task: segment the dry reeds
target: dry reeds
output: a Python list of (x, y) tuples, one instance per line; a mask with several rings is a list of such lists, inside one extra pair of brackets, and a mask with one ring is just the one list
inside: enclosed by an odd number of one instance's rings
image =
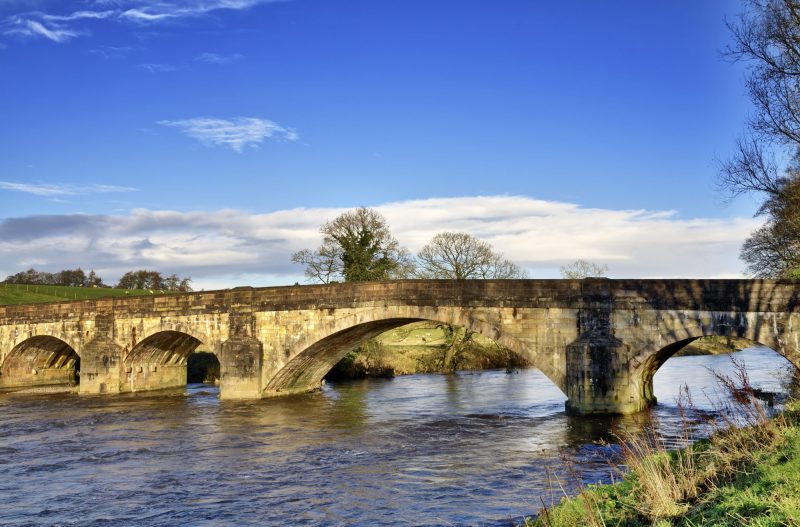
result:
[[(598, 493), (597, 489), (583, 487), (572, 508), (573, 513), (580, 513), (582, 525), (603, 526), (604, 500), (617, 500), (610, 508), (632, 510), (633, 516), (652, 525), (664, 523), (684, 515), (693, 504), (701, 500), (704, 493), (751, 470), (757, 465), (759, 456), (772, 452), (783, 445), (788, 424), (782, 414), (772, 419), (766, 405), (757, 397), (758, 393), (751, 385), (744, 363), (732, 357), (733, 375), (713, 372), (718, 384), (728, 396), (727, 401), (715, 402), (713, 416), (706, 421), (712, 432), (705, 441), (695, 442), (692, 434), (694, 418), (702, 414), (693, 405), (688, 388), (683, 386), (677, 402), (682, 424), (682, 436), (678, 441), (685, 447), (671, 451), (662, 439), (652, 431), (634, 434), (620, 438), (622, 460), (617, 469), (625, 474), (625, 496), (611, 492)], [(574, 515), (560, 519), (556, 510), (544, 508), (536, 523), (550, 527), (558, 527), (577, 521)]]
[(622, 441), (623, 455), (641, 505), (641, 514), (652, 520), (679, 516), (687, 511), (691, 503), (716, 484), (747, 470), (754, 462), (754, 456), (779, 445), (783, 437), (782, 430), (785, 424), (780, 416), (772, 420), (764, 403), (758, 398), (750, 382), (744, 363), (731, 356), (733, 375), (712, 372), (718, 384), (729, 397), (727, 401), (714, 403), (714, 417), (707, 422), (713, 431), (707, 441), (691, 445), (690, 414), (696, 413), (687, 387), (683, 387), (678, 403), (683, 431), (684, 448), (674, 451), (667, 450), (662, 442), (651, 435), (644, 440), (639, 437), (630, 437)]

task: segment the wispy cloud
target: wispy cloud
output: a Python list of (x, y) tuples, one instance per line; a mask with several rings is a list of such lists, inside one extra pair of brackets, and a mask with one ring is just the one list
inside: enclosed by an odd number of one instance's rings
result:
[(281, 0), (207, 0), (198, 2), (192, 1), (153, 2), (146, 5), (125, 10), (120, 13), (121, 17), (140, 22), (157, 22), (170, 19), (201, 16), (219, 10), (240, 10), (247, 9), (260, 4), (273, 3)]
[(87, 19), (100, 20), (113, 17), (116, 15), (115, 11), (108, 10), (108, 11), (85, 11), (76, 11), (66, 15), (56, 15), (44, 13), (40, 15), (43, 20), (58, 22), (66, 22)]
[(85, 186), (79, 186), (63, 184), (48, 184), (44, 183), (38, 184), (24, 183), (4, 181), (0, 181), (0, 190), (21, 192), (46, 197), (60, 197), (96, 193), (109, 193), (132, 192), (139, 190), (135, 188), (111, 185), (98, 184)]
[(296, 131), (265, 119), (249, 117), (240, 117), (228, 120), (208, 117), (200, 117), (182, 120), (166, 120), (158, 121), (158, 124), (179, 129), (183, 133), (207, 146), (221, 146), (230, 148), (241, 153), (247, 146), (256, 147), (268, 138), (294, 141), (298, 139), (298, 135)]
[(169, 64), (155, 63), (146, 63), (140, 64), (137, 67), (151, 73), (163, 73), (175, 71), (176, 69), (175, 67)]
[(206, 52), (199, 55), (193, 59), (196, 61), (222, 65), (243, 60), (244, 56), (240, 54), (236, 53), (228, 55), (223, 55), (215, 53)]
[(69, 29), (65, 29), (58, 25), (52, 25), (48, 27), (41, 22), (33, 20), (18, 19), (9, 27), (3, 33), (7, 35), (21, 35), (29, 37), (42, 37), (57, 43), (62, 43), (78, 36), (79, 32)]
[[(609, 265), (611, 277), (741, 277), (738, 251), (742, 242), (759, 223), (753, 218), (714, 219), (706, 218), (680, 218), (672, 211), (623, 210), (587, 208), (575, 204), (540, 200), (522, 196), (484, 196), (416, 200), (388, 203), (375, 207), (386, 217), (400, 243), (416, 253), (435, 233), (447, 230), (465, 231), (491, 243), (495, 248), (530, 271), (532, 277), (557, 278), (559, 266), (581, 257)], [(291, 264), (291, 254), (299, 249), (316, 247), (320, 242), (319, 226), (345, 210), (336, 208), (281, 210), (258, 215), (238, 210), (195, 211), (191, 212), (136, 210), (124, 215), (67, 215), (33, 216), (0, 220), (0, 277), (17, 272), (34, 259), (45, 271), (80, 266), (97, 268), (105, 279), (111, 282), (130, 269), (152, 268), (194, 277), (197, 288), (233, 285), (263, 285), (303, 281), (301, 267)]]
[(48, 13), (40, 11), (29, 11), (17, 13), (0, 21), (0, 32), (9, 35), (20, 35), (31, 38), (44, 38), (57, 43), (63, 43), (81, 35), (88, 34), (85, 24), (108, 20), (123, 24), (150, 25), (172, 20), (205, 16), (217, 11), (235, 11), (248, 9), (256, 6), (285, 0), (148, 0), (120, 0), (108, 2), (94, 2), (95, 6), (112, 8), (99, 10), (81, 10), (62, 13)]
[(89, 53), (96, 55), (105, 59), (117, 59), (126, 56), (134, 51), (136, 48), (129, 46), (109, 46), (103, 45), (90, 50)]

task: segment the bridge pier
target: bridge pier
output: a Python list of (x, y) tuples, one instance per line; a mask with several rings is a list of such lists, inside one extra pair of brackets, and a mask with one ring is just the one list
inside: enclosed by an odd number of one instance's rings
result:
[(262, 397), (263, 344), (253, 336), (255, 332), (255, 320), (251, 309), (252, 297), (252, 291), (235, 292), (241, 307), (229, 315), (229, 339), (222, 343), (219, 357), (220, 365), (220, 399), (257, 399)]
[(102, 336), (97, 336), (85, 345), (81, 359), (81, 376), (79, 388), (79, 394), (94, 394), (119, 393), (121, 389), (121, 370), (123, 350), (111, 340)]
[(566, 409), (568, 413), (579, 415), (600, 414), (631, 414), (644, 410), (656, 402), (652, 388), (652, 378), (648, 382), (634, 372), (630, 371), (626, 360), (628, 347), (610, 334), (595, 333), (583, 335), (576, 341), (567, 346), (566, 391), (567, 398)]
[(220, 385), (220, 399), (257, 399), (262, 397), (261, 385), (263, 346), (258, 340), (252, 337), (240, 337), (231, 339), (221, 344), (220, 368), (221, 372)]
[(578, 339), (566, 346), (566, 381), (565, 391), (568, 398), (566, 412), (579, 415), (598, 414), (632, 414), (643, 410), (655, 403), (651, 381), (649, 391), (642, 377), (632, 372), (629, 367), (630, 346), (617, 337), (617, 331), (624, 330), (624, 324), (620, 324), (619, 316), (615, 321), (615, 299), (608, 279), (588, 279), (583, 282), (583, 295), (586, 306), (577, 312)]

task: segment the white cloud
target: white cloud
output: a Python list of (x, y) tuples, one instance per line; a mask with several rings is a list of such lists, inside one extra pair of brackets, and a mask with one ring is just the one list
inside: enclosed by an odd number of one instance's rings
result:
[(177, 128), (183, 133), (207, 146), (224, 146), (241, 153), (246, 146), (256, 147), (267, 138), (281, 139), (289, 141), (294, 141), (298, 139), (298, 134), (292, 129), (284, 127), (270, 120), (250, 117), (240, 117), (229, 120), (209, 117), (199, 117), (197, 118), (171, 121), (167, 120), (157, 121), (160, 125)]
[[(677, 277), (700, 278), (742, 276), (738, 253), (741, 243), (759, 223), (751, 218), (718, 219), (702, 218), (683, 219), (668, 211), (622, 210), (586, 208), (574, 204), (539, 200), (518, 196), (492, 196), (427, 199), (389, 203), (377, 207), (386, 217), (400, 243), (415, 252), (435, 234), (445, 230), (466, 231), (491, 243), (495, 248), (530, 271), (531, 277), (558, 278), (558, 267), (581, 257), (609, 265), (610, 277)], [(288, 209), (258, 215), (236, 210), (196, 211), (190, 212), (135, 210), (125, 215), (72, 215), (11, 218), (0, 221), (0, 277), (22, 270), (27, 262), (36, 261), (43, 271), (79, 266), (97, 269), (111, 282), (130, 269), (155, 268), (164, 272), (191, 275), (197, 288), (281, 284), (303, 281), (302, 269), (289, 261), (292, 253), (300, 249), (316, 247), (320, 242), (319, 226), (345, 209)]]
[(39, 11), (26, 11), (7, 17), (0, 22), (0, 28), (4, 34), (21, 35), (32, 38), (44, 38), (58, 43), (62, 43), (89, 32), (79, 29), (89, 23), (110, 20), (120, 23), (132, 23), (136, 25), (155, 24), (166, 21), (205, 16), (217, 11), (225, 10), (234, 11), (249, 9), (255, 6), (285, 0), (120, 0), (95, 2), (95, 5), (114, 8), (101, 10), (82, 10), (64, 13), (46, 13)]
[(31, 37), (42, 37), (58, 43), (62, 43), (78, 36), (79, 32), (68, 29), (63, 29), (57, 26), (46, 27), (43, 23), (35, 20), (19, 20), (13, 27), (3, 32), (6, 34), (18, 34)]
[(229, 55), (223, 55), (215, 53), (206, 52), (199, 55), (193, 59), (196, 61), (222, 65), (243, 60), (243, 55), (236, 53)]
[(174, 12), (160, 13), (151, 13), (145, 10), (137, 9), (130, 9), (120, 13), (120, 17), (140, 22), (154, 22), (163, 20), (177, 16)]
[(169, 64), (155, 63), (145, 63), (140, 65), (139, 63), (138, 68), (142, 69), (151, 73), (165, 73), (175, 71), (176, 69), (175, 67)]
[(0, 181), (0, 190), (5, 190), (21, 192), (46, 197), (56, 197), (95, 193), (106, 193), (129, 192), (138, 191), (136, 188), (111, 185), (104, 185), (100, 184), (85, 186), (78, 186), (62, 184), (36, 184)]
[(102, 45), (94, 49), (89, 50), (89, 53), (96, 55), (105, 59), (117, 59), (125, 56), (138, 49), (130, 46), (108, 46)]
[(137, 22), (158, 22), (169, 19), (201, 16), (219, 10), (244, 10), (260, 4), (273, 3), (281, 0), (217, 0), (193, 1), (175, 1), (149, 2), (144, 6), (127, 9), (120, 14), (121, 17), (130, 19)]
[(99, 20), (109, 18), (115, 16), (115, 11), (77, 11), (67, 15), (60, 15), (42, 14), (41, 18), (45, 20), (59, 22), (63, 22), (86, 19), (92, 19)]

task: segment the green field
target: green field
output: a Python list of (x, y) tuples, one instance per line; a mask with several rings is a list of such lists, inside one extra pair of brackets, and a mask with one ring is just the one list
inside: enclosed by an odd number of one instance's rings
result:
[(151, 295), (149, 290), (129, 290), (110, 288), (91, 288), (45, 285), (26, 285), (1, 283), (0, 288), (0, 305), (28, 304), (35, 303), (57, 302), (71, 300), (81, 300), (114, 297), (121, 297), (141, 295)]

